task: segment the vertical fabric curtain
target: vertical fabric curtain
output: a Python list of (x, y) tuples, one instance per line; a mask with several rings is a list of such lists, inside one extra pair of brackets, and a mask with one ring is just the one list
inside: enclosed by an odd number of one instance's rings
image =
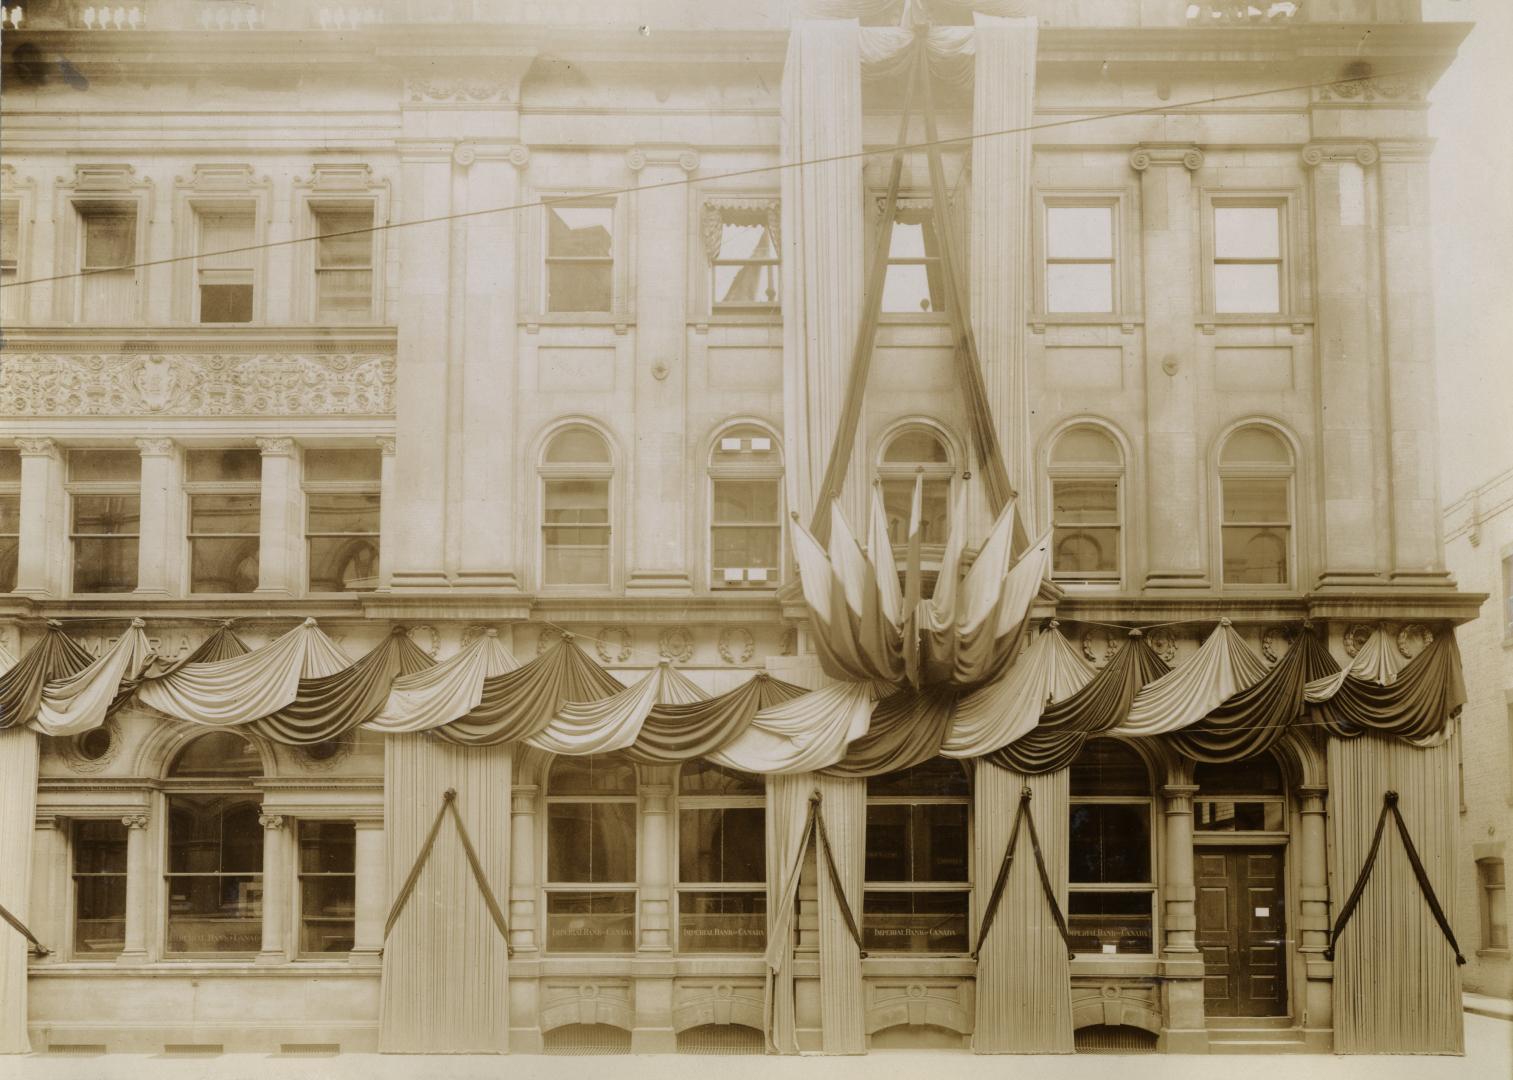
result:
[[(821, 1047), (826, 1054), (861, 1054), (866, 1050), (865, 1000), (859, 944), (852, 937), (842, 907), (843, 899), (823, 864), (824, 854), (817, 852), (819, 917)], [(817, 774), (811, 785), (821, 793), (820, 811), (824, 818), (844, 900), (857, 920), (861, 919), (865, 854), (865, 780)]]
[(765, 994), (768, 1050), (783, 1053), (798, 1053), (800, 1049), (797, 1036), (793, 964), (800, 883), (812, 849), (805, 846), (810, 794), (814, 786), (808, 775), (769, 775), (766, 780), (766, 871), (768, 906)]
[[(32, 843), (35, 826), (39, 751), (37, 735), (24, 727), (12, 726), (0, 731), (0, 904), (24, 922), (28, 919), (32, 872)], [(27, 977), (28, 943), (22, 935), (0, 921), (0, 1054), (29, 1053), (31, 1048), (27, 1030)]]

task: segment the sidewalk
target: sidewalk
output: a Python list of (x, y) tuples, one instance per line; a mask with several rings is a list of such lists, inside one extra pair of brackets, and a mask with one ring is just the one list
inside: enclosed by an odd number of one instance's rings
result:
[(1464, 1011), (1470, 1014), (1508, 1021), (1513, 1021), (1513, 1000), (1466, 992), (1462, 994)]
[(565, 1057), (525, 1056), (473, 1057), (349, 1055), (325, 1058), (289, 1058), (261, 1055), (229, 1055), (207, 1058), (180, 1058), (157, 1055), (121, 1055), (90, 1057), (34, 1056), (0, 1059), (0, 1080), (266, 1080), (347, 1080), (575, 1080), (587, 1076), (613, 1076), (615, 1080), (666, 1080), (670, 1077), (718, 1075), (721, 1080), (916, 1080), (924, 1075), (935, 1080), (1050, 1080), (1118, 1077), (1122, 1080), (1212, 1080), (1217, 1073), (1227, 1080), (1280, 1080), (1305, 1076), (1310, 1080), (1503, 1080), (1513, 1076), (1513, 1024), (1477, 1014), (1466, 1015), (1466, 1057), (1233, 1056), (1095, 1055), (1008, 1058), (960, 1053), (888, 1052), (862, 1057), (718, 1057), (685, 1056)]

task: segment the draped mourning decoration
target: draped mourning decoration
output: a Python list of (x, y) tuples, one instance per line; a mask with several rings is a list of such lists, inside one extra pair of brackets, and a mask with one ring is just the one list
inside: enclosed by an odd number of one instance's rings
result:
[(957, 693), (950, 689), (927, 689), (922, 691), (902, 690), (883, 698), (874, 705), (868, 732), (847, 745), (845, 758), (824, 770), (827, 775), (863, 778), (911, 768), (937, 756), (951, 721)]
[(101, 657), (70, 677), (48, 682), (43, 688), (36, 715), (29, 723), (33, 729), (50, 736), (65, 737), (94, 729), (104, 723), (109, 709), (123, 682), (136, 681), (152, 660), (151, 648), (143, 630), (145, 623), (139, 618), (134, 618), (129, 628)]
[(250, 649), (233, 631), (230, 620), (226, 620), (199, 646), (176, 661), (171, 662), (156, 670), (151, 666), (137, 678), (122, 681), (118, 691), (107, 709), (107, 716), (113, 715), (133, 699), (135, 692), (145, 678), (166, 676), (190, 664), (215, 663), (248, 653)]
[(1330, 676), (1339, 668), (1306, 623), (1287, 653), (1260, 681), (1233, 696), (1193, 726), (1170, 736), (1177, 751), (1197, 761), (1216, 763), (1235, 761), (1256, 756), (1273, 747), (1305, 711), (1305, 685), (1310, 681)]
[(565, 702), (591, 703), (623, 692), (626, 687), (593, 661), (571, 640), (566, 638), (555, 647), (514, 671), (484, 679), (481, 702), (463, 717), (435, 730), (437, 735), (452, 742), (467, 745), (487, 745), (527, 739), (544, 730)]
[(1169, 669), (1151, 649), (1140, 630), (1130, 630), (1128, 641), (1096, 676), (1074, 695), (1044, 711), (1036, 728), (1013, 743), (987, 754), (986, 759), (1001, 767), (1027, 774), (1047, 773), (1066, 768), (1078, 754), (1089, 738), (1112, 730), (1125, 716), (1140, 689), (1164, 675)]
[(724, 694), (696, 702), (653, 706), (643, 723), (634, 743), (624, 751), (624, 755), (642, 764), (672, 764), (699, 758), (733, 742), (750, 727), (758, 712), (792, 700), (807, 693), (805, 689), (772, 677), (765, 672), (758, 672), (752, 679)]
[(1005, 676), (958, 699), (950, 728), (940, 752), (944, 756), (955, 758), (978, 757), (1014, 742), (1036, 726), (1046, 705), (1067, 699), (1088, 684), (1095, 672), (1059, 631), (1053, 619), (1021, 653)]
[(1246, 644), (1227, 619), (1221, 619), (1193, 657), (1144, 688), (1136, 697), (1127, 716), (1115, 731), (1117, 735), (1138, 737), (1177, 731), (1192, 725), (1239, 692), (1261, 681), (1269, 671), (1267, 664)]
[(1440, 732), (1447, 720), (1458, 714), (1466, 699), (1461, 660), (1452, 635), (1447, 632), (1439, 635), (1397, 673), (1395, 679), (1387, 685), (1348, 675), (1331, 698), (1311, 705), (1311, 712), (1332, 736), (1349, 739), (1364, 734), (1399, 737), (1410, 740), (1422, 739)]
[(27, 651), (18, 662), (0, 677), (0, 730), (27, 723), (37, 715), (45, 686), (50, 682), (67, 679), (79, 673), (94, 663), (94, 658), (63, 631), (61, 624), (50, 621), (42, 638)]

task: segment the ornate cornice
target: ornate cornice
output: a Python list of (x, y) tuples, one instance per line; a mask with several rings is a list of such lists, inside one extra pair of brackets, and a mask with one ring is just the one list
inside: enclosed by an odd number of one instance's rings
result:
[(1301, 151), (1301, 159), (1304, 166), (1312, 168), (1325, 163), (1354, 162), (1362, 166), (1373, 165), (1380, 157), (1376, 144), (1369, 142), (1347, 140), (1343, 141), (1315, 142), (1307, 144)]
[(1189, 171), (1196, 171), (1204, 166), (1205, 157), (1202, 150), (1194, 144), (1142, 144), (1132, 150), (1129, 158), (1131, 167), (1138, 172), (1143, 172), (1153, 166), (1183, 166)]
[(686, 147), (634, 147), (626, 152), (626, 164), (631, 171), (639, 173), (647, 165), (677, 166), (690, 175), (699, 168), (700, 157), (697, 151)]
[(1427, 81), (1422, 74), (1404, 74), (1326, 83), (1318, 87), (1318, 100), (1323, 101), (1335, 101), (1351, 103), (1361, 103), (1382, 101), (1413, 102), (1424, 101), (1427, 91)]

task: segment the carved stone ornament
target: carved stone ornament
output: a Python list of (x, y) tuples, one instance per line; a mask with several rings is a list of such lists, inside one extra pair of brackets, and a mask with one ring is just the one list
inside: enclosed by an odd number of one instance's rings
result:
[(476, 161), (477, 155), (476, 147), (468, 142), (459, 142), (454, 147), (452, 156), (455, 163), (463, 167), (471, 166)]
[(306, 770), (321, 772), (331, 771), (342, 761), (350, 755), (353, 749), (353, 740), (347, 736), (337, 738), (306, 745), (300, 748), (302, 764)]
[(1081, 640), (1081, 648), (1084, 656), (1093, 663), (1098, 665), (1105, 664), (1115, 656), (1123, 644), (1122, 639), (1106, 628), (1094, 626), (1084, 631)]
[(1164, 662), (1170, 665), (1176, 657), (1177, 652), (1176, 637), (1170, 629), (1164, 628), (1158, 628), (1149, 632), (1146, 638), (1147, 643), (1154, 653)]
[(783, 629), (780, 638), (779, 652), (781, 656), (797, 656), (798, 638), (798, 630), (796, 626), (789, 625)]
[(130, 416), (147, 415), (238, 416), (393, 415), (395, 407), (396, 358), (383, 354), (142, 355), (138, 354), (58, 354), (24, 353), (7, 357), (4, 380), (0, 380), (0, 414), (15, 416)]
[(686, 662), (692, 658), (694, 653), (694, 641), (692, 633), (685, 627), (674, 627), (662, 631), (658, 640), (658, 652), (661, 657), (676, 662)]
[(622, 663), (629, 660), (632, 651), (630, 644), (632, 636), (628, 626), (606, 626), (601, 630), (595, 643), (595, 650), (603, 663)]
[(1373, 165), (1380, 157), (1378, 149), (1372, 142), (1345, 141), (1336, 143), (1330, 142), (1308, 144), (1301, 152), (1301, 159), (1305, 166), (1314, 167), (1326, 162), (1352, 161), (1362, 166)]
[(1196, 171), (1204, 166), (1205, 157), (1201, 149), (1190, 144), (1166, 145), (1153, 144), (1138, 146), (1132, 151), (1129, 158), (1131, 167), (1138, 172), (1143, 172), (1153, 166), (1181, 166), (1190, 171)]
[(408, 628), (407, 634), (411, 641), (428, 654), (431, 658), (436, 659), (439, 653), (440, 639), (439, 631), (432, 624), (419, 624)]
[(537, 654), (541, 655), (562, 641), (572, 640), (570, 635), (554, 627), (544, 627), (539, 634), (537, 644)]
[(143, 813), (124, 815), (121, 819), (122, 825), (130, 830), (144, 830), (150, 825), (150, 819), (148, 815)]
[(69, 738), (56, 740), (70, 771), (82, 774), (95, 774), (105, 770), (118, 756), (122, 745), (121, 731), (114, 718), (108, 718), (101, 727), (84, 732)]
[(1319, 99), (1325, 101), (1369, 102), (1374, 101), (1422, 101), (1426, 93), (1426, 83), (1421, 75), (1398, 75), (1382, 77), (1357, 79), (1329, 83), (1318, 87)]
[(1268, 662), (1276, 663), (1289, 651), (1297, 633), (1292, 627), (1281, 625), (1269, 627), (1262, 633), (1261, 644), (1263, 654)]
[(701, 160), (698, 152), (690, 148), (675, 148), (635, 147), (626, 152), (626, 165), (632, 172), (639, 172), (649, 164), (656, 165), (676, 165), (686, 173), (691, 173), (698, 169)]
[(1397, 647), (1402, 656), (1411, 660), (1431, 644), (1435, 638), (1434, 632), (1423, 623), (1411, 623), (1403, 626), (1397, 636)]
[(463, 630), (461, 638), (461, 646), (465, 648), (471, 644), (480, 637), (486, 634), (497, 636), (497, 630), (493, 627), (482, 624), (470, 624)]
[(282, 829), (285, 825), (285, 819), (282, 814), (259, 814), (258, 823), (266, 830), (275, 830)]
[(719, 655), (726, 663), (735, 665), (747, 663), (755, 653), (755, 640), (750, 631), (742, 627), (721, 629), (717, 639), (717, 647)]
[(462, 104), (507, 102), (509, 98), (508, 86), (501, 82), (480, 78), (435, 78), (431, 79), (411, 79), (406, 81), (406, 100), (413, 103), (439, 103)]
[(1370, 624), (1359, 623), (1348, 626), (1343, 635), (1343, 647), (1348, 657), (1355, 658), (1377, 627)]

